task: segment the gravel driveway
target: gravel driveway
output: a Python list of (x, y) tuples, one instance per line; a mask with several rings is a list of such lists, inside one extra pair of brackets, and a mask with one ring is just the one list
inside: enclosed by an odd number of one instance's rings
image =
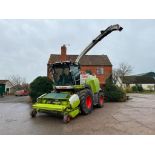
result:
[(104, 108), (100, 109), (95, 109), (90, 115), (84, 116), (80, 115), (74, 119), (68, 124), (64, 124), (61, 117), (56, 117), (49, 115), (43, 114), (39, 114), (36, 118), (32, 119), (29, 114), (31, 110), (31, 105), (32, 104), (28, 103), (29, 97), (16, 97), (12, 96), (8, 97), (0, 98), (0, 134), (31, 134), (61, 134), (104, 134), (108, 135), (119, 134), (155, 134), (155, 95), (130, 94), (131, 99), (126, 102), (118, 103), (105, 103)]

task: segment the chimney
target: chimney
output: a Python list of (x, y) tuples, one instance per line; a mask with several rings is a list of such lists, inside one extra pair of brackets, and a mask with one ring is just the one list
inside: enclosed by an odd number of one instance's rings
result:
[(67, 59), (66, 50), (67, 52), (67, 50), (65, 43), (62, 47), (61, 45), (61, 56), (60, 57), (61, 61), (66, 61)]

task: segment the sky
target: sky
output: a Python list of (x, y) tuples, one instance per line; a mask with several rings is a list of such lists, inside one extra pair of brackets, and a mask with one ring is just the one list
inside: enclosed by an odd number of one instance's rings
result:
[(66, 44), (68, 54), (80, 54), (85, 47), (98, 35), (99, 35), (100, 31), (105, 29), (109, 26), (115, 24), (121, 25), (124, 29), (120, 32), (114, 32), (109, 35), (100, 42), (92, 49), (87, 53), (91, 55), (96, 54), (100, 55), (103, 54), (108, 55), (110, 60), (113, 65), (113, 68), (117, 68), (120, 63), (126, 63), (132, 66), (133, 70), (132, 74), (138, 74), (152, 71), (155, 72), (155, 20), (117, 20), (107, 19), (77, 20), (64, 20), (31, 20), (15, 20), (0, 20), (0, 79), (6, 79), (12, 75), (19, 75), (25, 78), (28, 83), (32, 82), (37, 76), (47, 76), (47, 64), (50, 54), (60, 54), (60, 49), (63, 44)]

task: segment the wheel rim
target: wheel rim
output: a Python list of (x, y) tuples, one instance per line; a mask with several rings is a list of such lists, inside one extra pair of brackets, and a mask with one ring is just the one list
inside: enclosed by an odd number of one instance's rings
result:
[(102, 105), (104, 104), (104, 100), (103, 96), (100, 96), (99, 102), (101, 106)]
[(86, 105), (88, 109), (90, 109), (92, 104), (92, 100), (90, 96), (87, 96), (86, 101)]

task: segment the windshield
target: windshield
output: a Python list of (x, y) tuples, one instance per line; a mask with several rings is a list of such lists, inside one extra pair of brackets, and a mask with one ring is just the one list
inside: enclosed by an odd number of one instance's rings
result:
[(63, 66), (56, 66), (52, 69), (54, 70), (53, 74), (54, 80), (56, 85), (61, 86), (72, 85), (72, 83), (73, 85), (72, 80), (69, 68), (66, 64), (66, 66), (62, 65)]

